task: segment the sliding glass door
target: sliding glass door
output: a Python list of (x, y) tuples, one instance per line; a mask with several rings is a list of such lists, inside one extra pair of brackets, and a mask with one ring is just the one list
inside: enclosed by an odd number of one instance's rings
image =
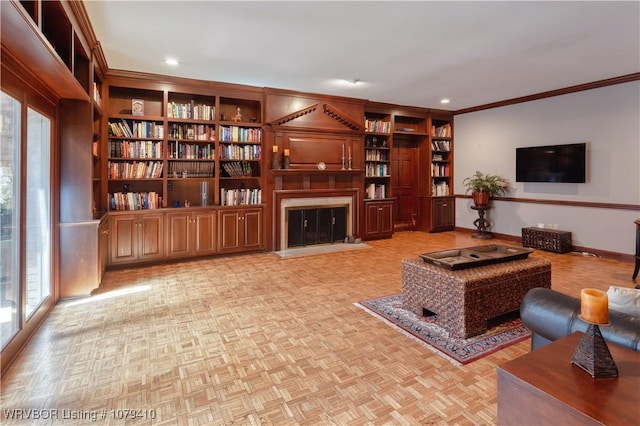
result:
[(21, 106), (20, 102), (2, 92), (0, 96), (0, 343), (2, 347), (19, 331), (18, 309), (20, 298), (19, 278), (20, 274), (19, 261), (20, 236), (19, 227), (20, 187)]
[(26, 193), (25, 222), (26, 239), (25, 243), (26, 283), (26, 316), (29, 317), (34, 311), (51, 293), (51, 261), (52, 257), (51, 244), (51, 209), (50, 204), (51, 190), (50, 167), (51, 123), (49, 119), (28, 107), (27, 119)]
[(52, 124), (51, 119), (33, 108), (26, 106), (24, 102), (3, 91), (0, 95), (0, 215), (1, 220), (0, 249), (0, 344), (3, 349), (21, 330), (38, 309), (52, 295), (52, 247), (51, 158)]

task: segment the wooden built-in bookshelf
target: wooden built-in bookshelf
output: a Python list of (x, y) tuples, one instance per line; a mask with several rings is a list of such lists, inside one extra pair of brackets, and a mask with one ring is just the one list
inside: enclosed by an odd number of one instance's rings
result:
[(137, 87), (134, 81), (129, 85), (110, 85), (107, 129), (108, 143), (107, 161), (108, 183), (108, 198), (106, 203), (111, 211), (165, 208), (183, 206), (224, 206), (261, 204), (262, 152), (262, 112), (260, 100), (216, 95), (209, 90), (176, 91), (159, 88)]
[(434, 112), (430, 113), (429, 132), (429, 144), (426, 154), (425, 162), (429, 164), (428, 182), (430, 194), (429, 205), (430, 213), (428, 222), (425, 231), (434, 232), (453, 230), (455, 226), (455, 198), (453, 194), (453, 151), (454, 147), (453, 130), (453, 117), (450, 113)]

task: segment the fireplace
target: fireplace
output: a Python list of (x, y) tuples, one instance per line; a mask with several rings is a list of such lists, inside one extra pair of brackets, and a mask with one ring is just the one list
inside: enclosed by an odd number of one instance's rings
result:
[(331, 243), (344, 241), (346, 235), (346, 225), (347, 207), (341, 207), (299, 208), (291, 208), (287, 210), (287, 248), (302, 247), (311, 245)]
[(315, 244), (326, 244), (343, 241), (346, 236), (353, 235), (354, 203), (354, 195), (344, 196), (308, 197), (298, 197), (281, 198), (278, 207), (277, 218), (279, 215), (279, 247), (282, 251)]

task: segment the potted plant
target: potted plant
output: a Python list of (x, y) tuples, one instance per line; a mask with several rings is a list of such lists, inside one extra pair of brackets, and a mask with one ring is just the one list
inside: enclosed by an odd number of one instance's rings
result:
[(467, 193), (471, 192), (473, 200), (476, 206), (486, 206), (489, 200), (490, 196), (497, 196), (506, 194), (511, 187), (511, 183), (507, 179), (497, 175), (485, 174), (477, 170), (474, 175), (467, 177), (463, 180), (463, 184), (466, 188)]

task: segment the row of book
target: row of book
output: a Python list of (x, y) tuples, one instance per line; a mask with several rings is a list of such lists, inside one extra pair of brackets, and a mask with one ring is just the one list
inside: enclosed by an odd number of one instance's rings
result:
[(441, 151), (446, 152), (450, 151), (451, 147), (450, 141), (446, 140), (432, 140), (432, 149), (435, 151)]
[(162, 161), (158, 161), (140, 162), (136, 161), (130, 162), (124, 162), (108, 161), (108, 179), (158, 179), (162, 177), (163, 163)]
[(261, 156), (261, 145), (220, 145), (219, 149), (220, 153), (220, 160), (260, 160)]
[(109, 195), (109, 208), (113, 211), (136, 210), (156, 209), (161, 207), (162, 198), (155, 192), (142, 192), (138, 193), (132, 192), (125, 193), (117, 192)]
[(198, 124), (200, 125), (192, 124), (181, 124), (173, 123), (169, 125), (169, 139), (185, 139), (190, 140), (211, 141), (215, 141), (215, 129), (213, 126)]
[(112, 122), (108, 122), (108, 126), (109, 134), (116, 137), (141, 138), (164, 138), (164, 125), (155, 122), (147, 121), (134, 121), (130, 124), (125, 119), (120, 119), (120, 121)]
[(366, 194), (366, 198), (369, 199), (382, 199), (386, 198), (386, 186), (382, 184), (376, 184), (372, 183), (367, 186)]
[(141, 140), (137, 141), (121, 140), (109, 140), (108, 146), (109, 150), (109, 156), (115, 158), (147, 158), (160, 159), (163, 157), (162, 148), (162, 141), (147, 141)]
[(262, 140), (262, 132), (260, 128), (249, 128), (234, 126), (220, 126), (219, 137), (220, 141), (227, 142), (243, 142), (260, 143)]
[(435, 137), (451, 137), (452, 135), (452, 129), (451, 124), (447, 124), (439, 126), (433, 125), (432, 126), (432, 136)]
[(170, 159), (215, 159), (214, 148), (214, 144), (192, 144), (180, 142), (169, 142), (169, 153)]
[(447, 182), (437, 182), (432, 185), (432, 196), (446, 196), (450, 195), (449, 188), (449, 186)]
[(261, 189), (230, 189), (220, 188), (220, 204), (223, 206), (248, 205), (262, 204), (261, 195)]
[(389, 169), (387, 164), (371, 163), (365, 163), (365, 177), (389, 177)]
[(230, 177), (243, 177), (252, 175), (252, 168), (250, 163), (242, 161), (244, 162), (233, 162), (223, 163), (222, 166), (224, 170), (228, 175)]
[(170, 118), (189, 119), (208, 120), (215, 120), (215, 106), (202, 103), (196, 104), (194, 100), (192, 100), (188, 103), (179, 103), (172, 101), (167, 104), (167, 117)]
[(375, 120), (370, 120), (365, 118), (365, 131), (369, 132), (386, 133), (390, 132), (391, 125), (390, 121)]
[(366, 151), (365, 149), (365, 160), (368, 161), (388, 161), (388, 151), (374, 150), (367, 149)]
[(94, 81), (93, 84), (93, 99), (95, 103), (99, 106), (102, 106), (102, 101), (101, 96), (97, 82)]
[(434, 177), (446, 177), (450, 176), (450, 166), (447, 162), (447, 164), (437, 163), (432, 163), (431, 168), (431, 175)]
[(214, 177), (215, 173), (215, 162), (199, 161), (181, 161), (177, 162), (173, 161), (168, 163), (168, 167), (169, 177), (178, 178), (205, 177)]

